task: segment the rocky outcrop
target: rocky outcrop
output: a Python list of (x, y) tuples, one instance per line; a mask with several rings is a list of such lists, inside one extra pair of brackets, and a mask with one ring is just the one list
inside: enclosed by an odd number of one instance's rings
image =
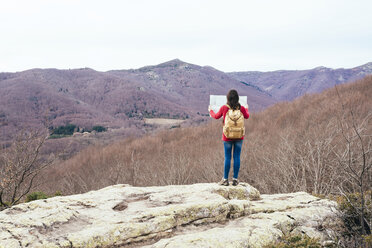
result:
[(238, 187), (229, 186), (227, 187), (214, 184), (174, 185), (158, 187), (134, 187), (127, 185), (117, 185), (79, 195), (57, 197), (20, 204), (0, 212), (0, 248), (19, 247), (167, 247), (260, 247), (287, 233), (304, 233), (311, 237), (317, 237), (323, 242), (330, 242), (334, 235), (328, 226), (337, 224), (335, 202), (318, 198), (303, 192), (272, 195), (260, 195), (256, 189), (242, 182)]

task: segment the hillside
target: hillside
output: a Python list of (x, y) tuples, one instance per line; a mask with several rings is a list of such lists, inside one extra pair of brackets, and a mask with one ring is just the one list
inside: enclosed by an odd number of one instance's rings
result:
[[(371, 144), (372, 77), (370, 76), (359, 81), (338, 86), (340, 99), (334, 87), (319, 94), (306, 95), (291, 102), (278, 103), (259, 113), (252, 113), (246, 124), (247, 133), (243, 145), (240, 179), (250, 183), (264, 193), (270, 193), (304, 191), (325, 194), (336, 191), (345, 176), (345, 170), (341, 168), (338, 160), (345, 152), (345, 141), (342, 134), (352, 135), (350, 110), (366, 145)], [(67, 194), (80, 193), (119, 183), (127, 183), (137, 186), (180, 184), (187, 184), (218, 181), (222, 176), (224, 155), (221, 139), (221, 121), (212, 119), (208, 124), (197, 127), (181, 128), (164, 131), (136, 139), (125, 139), (112, 145), (90, 147), (51, 170), (45, 176), (45, 180), (53, 182), (53, 184), (47, 183), (39, 189), (52, 193), (58, 189)], [(360, 164), (359, 145), (352, 143), (351, 147), (355, 146), (356, 166)]]
[(149, 66), (134, 70), (99, 72), (88, 68), (68, 70), (46, 69), (35, 69), (14, 73), (0, 73), (0, 136), (2, 141), (9, 140), (15, 131), (23, 127), (40, 127), (48, 118), (48, 126), (57, 126), (72, 123), (82, 127), (91, 127), (95, 125), (101, 125), (111, 128), (127, 128), (126, 134), (142, 130), (145, 124), (143, 118), (164, 118), (187, 119), (193, 120), (203, 118), (207, 115), (207, 109), (209, 102), (209, 94), (225, 94), (231, 88), (236, 88), (241, 94), (249, 96), (250, 106), (255, 110), (262, 109), (275, 102), (268, 95), (229, 77), (224, 73), (209, 67), (203, 67), (186, 63), (179, 60), (173, 60), (168, 62), (154, 66)]
[(308, 70), (283, 70), (268, 72), (249, 71), (243, 72), (236, 72), (226, 73), (230, 76), (245, 83), (256, 86), (260, 89), (267, 92), (279, 101), (290, 101), (307, 93), (318, 93), (328, 88), (334, 87), (336, 85), (357, 80), (363, 78), (364, 76), (372, 74), (372, 62), (371, 62), (364, 65), (349, 69), (335, 69), (323, 67), (319, 67)]
[(225, 94), (231, 88), (236, 88), (242, 96), (247, 94), (251, 112), (261, 110), (280, 100), (290, 100), (305, 93), (318, 92), (334, 85), (355, 79), (371, 73), (371, 63), (351, 69), (331, 69), (322, 67), (304, 71), (246, 72), (225, 73), (208, 66), (200, 66), (188, 63), (176, 59), (157, 65), (144, 67), (136, 69), (101, 72), (87, 68), (67, 70), (47, 69), (35, 69), (14, 73), (0, 73), (0, 133), (1, 143), (8, 143), (20, 129), (38, 128), (44, 126), (55, 127), (71, 123), (88, 129), (95, 125), (101, 125), (107, 127), (112, 132), (100, 135), (98, 139), (93, 136), (88, 140), (71, 139), (63, 143), (72, 142), (77, 152), (88, 143), (104, 142), (109, 143), (113, 141), (118, 137), (126, 137), (130, 135), (141, 135), (152, 131), (158, 127), (145, 120), (149, 118), (167, 118), (187, 120), (183, 125), (187, 126), (193, 123), (199, 123), (208, 119), (207, 110), (210, 94)]
[(176, 59), (154, 66), (148, 66), (134, 70), (108, 71), (109, 75), (114, 75), (121, 78), (126, 78), (141, 83), (140, 90), (147, 92), (154, 92), (158, 98), (170, 99), (172, 104), (182, 106), (188, 110), (191, 115), (197, 114), (197, 112), (205, 114), (209, 103), (209, 94), (219, 94), (226, 95), (228, 89), (233, 88), (237, 89), (241, 95), (247, 95), (253, 109), (257, 111), (273, 103), (274, 102), (269, 95), (254, 88), (246, 85), (226, 75), (225, 73), (208, 66), (200, 66), (187, 63)]

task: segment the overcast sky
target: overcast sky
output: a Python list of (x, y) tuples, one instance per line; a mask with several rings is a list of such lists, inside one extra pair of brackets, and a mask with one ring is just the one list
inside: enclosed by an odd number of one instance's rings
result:
[(157, 64), (176, 58), (198, 65), (209, 65), (223, 71), (267, 71), (283, 69), (306, 69), (322, 66), (337, 68), (350, 68), (372, 61), (372, 0), (314, 0), (310, 1), (294, 0), (228, 0), (224, 1), (214, 0), (100, 0), (0, 0), (0, 71), (19, 71), (34, 68), (56, 68), (63, 69), (88, 67), (101, 71), (116, 69), (128, 69)]

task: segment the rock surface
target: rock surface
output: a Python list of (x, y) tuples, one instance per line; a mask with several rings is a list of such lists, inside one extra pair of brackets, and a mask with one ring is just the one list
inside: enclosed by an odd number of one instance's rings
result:
[(262, 195), (250, 185), (243, 183), (236, 187), (231, 186), (227, 187), (214, 184), (176, 185), (156, 187), (134, 187), (127, 185), (116, 185), (78, 195), (57, 197), (20, 204), (0, 212), (0, 248), (22, 247), (169, 247), (260, 247), (276, 239), (285, 233), (304, 233), (311, 237), (317, 237), (323, 242), (328, 242), (333, 239), (333, 233), (325, 227), (337, 224), (335, 202), (318, 198), (303, 192), (272, 195)]

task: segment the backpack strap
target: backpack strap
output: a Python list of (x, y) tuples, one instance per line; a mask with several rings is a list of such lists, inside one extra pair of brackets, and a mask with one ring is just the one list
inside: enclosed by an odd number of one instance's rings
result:
[[(231, 109), (231, 107), (227, 104), (224, 105), (228, 107), (228, 109)], [(224, 125), (225, 119), (222, 120), (222, 125)], [(227, 117), (228, 113), (228, 111), (226, 114)]]

